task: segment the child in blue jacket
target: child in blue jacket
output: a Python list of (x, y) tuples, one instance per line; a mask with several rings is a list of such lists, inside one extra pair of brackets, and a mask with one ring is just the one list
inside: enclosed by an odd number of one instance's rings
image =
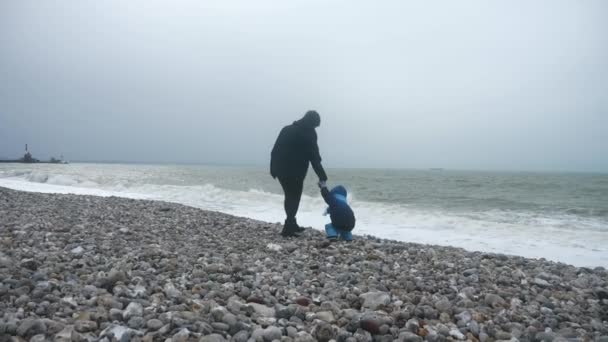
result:
[(352, 241), (352, 234), (351, 232), (355, 226), (355, 218), (354, 213), (348, 204), (347, 199), (347, 191), (343, 186), (339, 185), (335, 187), (330, 191), (327, 188), (325, 182), (319, 182), (321, 193), (325, 201), (329, 206), (326, 211), (330, 216), (332, 222), (325, 226), (328, 239), (335, 240), (339, 237), (344, 240), (348, 241)]

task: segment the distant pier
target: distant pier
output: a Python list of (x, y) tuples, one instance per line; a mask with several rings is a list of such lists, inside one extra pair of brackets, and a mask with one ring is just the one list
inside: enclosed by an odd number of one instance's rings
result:
[(68, 164), (68, 162), (64, 160), (63, 161), (63, 156), (59, 159), (57, 159), (53, 157), (51, 157), (51, 159), (47, 161), (42, 161), (33, 157), (29, 150), (28, 145), (27, 143), (25, 146), (25, 152), (23, 157), (18, 159), (8, 160), (1, 160), (0, 158), (0, 163), (22, 163), (31, 164), (35, 163), (56, 164)]

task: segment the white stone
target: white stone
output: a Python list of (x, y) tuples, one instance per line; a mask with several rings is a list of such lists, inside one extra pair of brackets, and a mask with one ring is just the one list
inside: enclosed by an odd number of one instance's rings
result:
[(135, 297), (141, 296), (142, 297), (144, 296), (146, 292), (146, 288), (144, 286), (137, 284), (139, 285), (136, 285), (132, 292), (132, 295)]
[(369, 292), (359, 295), (364, 300), (363, 307), (369, 309), (374, 310), (378, 309), (381, 305), (388, 305), (390, 302), (390, 293), (385, 292), (376, 291), (378, 292)]
[(130, 328), (124, 326), (116, 325), (111, 325), (101, 332), (100, 337), (109, 337), (109, 338), (113, 337), (120, 341), (122, 338), (124, 334), (130, 334), (131, 330)]
[(80, 246), (77, 247), (72, 249), (71, 252), (73, 254), (74, 254), (78, 255), (83, 253), (84, 251), (84, 249)]
[(69, 325), (64, 327), (61, 331), (56, 334), (55, 333), (54, 341), (57, 342), (71, 342), (73, 334), (75, 334), (74, 327), (75, 326)]
[(184, 328), (179, 331), (179, 332), (174, 335), (173, 334), (172, 341), (175, 342), (186, 342), (188, 339), (190, 335), (190, 331), (186, 328)]
[(61, 301), (62, 303), (70, 305), (72, 308), (76, 308), (78, 305), (76, 301), (75, 301), (73, 297), (63, 297)]
[(465, 335), (463, 335), (460, 331), (456, 329), (452, 329), (451, 331), (450, 329), (449, 335), (459, 340), (465, 340)]
[(142, 316), (143, 314), (143, 306), (140, 304), (136, 302), (131, 302), (123, 312), (123, 317), (124, 321), (128, 321), (131, 317), (138, 316)]
[(335, 320), (333, 313), (329, 311), (322, 311), (316, 313), (316, 318), (329, 323), (333, 323)]
[(258, 315), (266, 317), (274, 317), (275, 315), (275, 309), (273, 308), (268, 307), (264, 305), (256, 303), (249, 303), (247, 305), (253, 308), (253, 309)]
[(551, 286), (551, 284), (545, 280), (540, 278), (534, 278), (533, 281), (534, 284), (543, 287), (547, 287)]
[(168, 297), (172, 298), (176, 298), (180, 296), (181, 295), (180, 291), (176, 289), (174, 285), (171, 283), (167, 283), (164, 288), (165, 295)]
[(272, 243), (270, 243), (266, 246), (269, 250), (277, 252), (282, 250), (282, 246)]

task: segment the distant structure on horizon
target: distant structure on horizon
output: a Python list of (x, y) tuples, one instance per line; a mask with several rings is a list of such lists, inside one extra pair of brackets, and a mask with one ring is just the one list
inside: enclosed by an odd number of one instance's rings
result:
[(29, 150), (28, 145), (29, 144), (25, 144), (25, 152), (23, 157), (19, 159), (11, 160), (0, 160), (0, 162), (7, 163), (41, 163), (64, 164), (68, 164), (68, 162), (63, 160), (63, 156), (62, 155), (60, 159), (57, 159), (53, 157), (48, 161), (41, 161), (33, 157)]
[(38, 162), (38, 160), (33, 158), (31, 154), (28, 149), (28, 144), (26, 144), (25, 147), (25, 153), (23, 158), (22, 159), (23, 162), (26, 163), (31, 163)]

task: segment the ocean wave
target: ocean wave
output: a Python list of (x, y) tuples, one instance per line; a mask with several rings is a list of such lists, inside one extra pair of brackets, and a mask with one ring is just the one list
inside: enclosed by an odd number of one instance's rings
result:
[[(462, 247), (471, 250), (498, 252), (534, 257), (542, 257), (584, 266), (608, 266), (608, 226), (603, 218), (583, 216), (576, 210), (551, 213), (516, 210), (452, 211), (435, 208), (418, 208), (405, 204), (361, 201), (352, 191), (349, 196), (357, 218), (356, 233), (406, 241)], [(4, 171), (0, 176), (0, 186), (29, 191), (115, 196), (166, 201), (272, 222), (281, 222), (284, 218), (282, 194), (269, 192), (256, 187), (241, 191), (223, 188), (214, 184), (179, 185), (169, 184), (155, 184), (139, 180), (140, 176), (136, 174), (110, 175), (106, 172), (83, 174), (68, 174), (38, 171)], [(329, 218), (322, 215), (326, 205), (320, 195), (313, 196), (303, 195), (298, 216), (301, 225), (322, 229)]]
[(1, 174), (1, 178), (16, 179), (22, 179), (29, 182), (67, 186), (73, 186), (93, 188), (101, 186), (99, 184), (87, 178), (75, 177), (72, 175), (59, 174), (39, 171), (11, 171)]

